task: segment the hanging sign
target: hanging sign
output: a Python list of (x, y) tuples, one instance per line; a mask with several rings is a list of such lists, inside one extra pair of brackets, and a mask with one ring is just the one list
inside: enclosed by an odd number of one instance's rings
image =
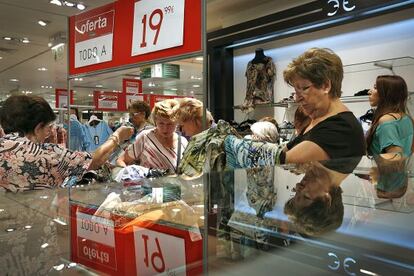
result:
[(112, 3), (69, 18), (69, 75), (74, 76), (78, 74), (86, 73), (145, 62), (154, 62), (158, 60), (192, 54), (199, 54), (202, 48), (201, 0), (119, 0)]
[(75, 68), (106, 62), (112, 60), (113, 37), (114, 21), (114, 12), (113, 3), (103, 8), (91, 11), (75, 18), (75, 51), (74, 55), (75, 63)]
[(122, 110), (121, 103), (122, 96), (121, 93), (113, 92), (97, 91), (93, 91), (94, 99), (95, 109), (101, 111), (118, 111)]
[(123, 93), (128, 94), (142, 94), (142, 82), (141, 80), (131, 79), (123, 79)]
[(174, 47), (183, 45), (184, 13), (184, 0), (143, 0), (135, 2), (134, 9), (133, 35), (132, 40), (132, 56), (153, 52)]
[[(67, 108), (68, 104), (68, 96), (67, 89), (62, 89), (56, 88), (55, 91), (55, 99), (56, 103), (55, 104), (56, 108)], [(71, 90), (70, 100), (70, 104), (74, 104), (74, 99), (73, 90)]]

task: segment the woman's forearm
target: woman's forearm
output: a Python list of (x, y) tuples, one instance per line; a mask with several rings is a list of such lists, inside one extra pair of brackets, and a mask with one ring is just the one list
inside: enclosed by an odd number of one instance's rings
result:
[(100, 168), (109, 158), (112, 153), (119, 145), (119, 139), (115, 134), (111, 135), (109, 139), (103, 144), (93, 153), (92, 160), (91, 165), (90, 163), (89, 169), (94, 170)]

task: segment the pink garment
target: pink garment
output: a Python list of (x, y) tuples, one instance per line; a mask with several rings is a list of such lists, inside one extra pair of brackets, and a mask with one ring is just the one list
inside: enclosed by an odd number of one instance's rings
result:
[(28, 190), (35, 190), (55, 187), (63, 183), (65, 178), (73, 176), (80, 179), (89, 166), (92, 160), (90, 154), (85, 152), (72, 152), (55, 144), (35, 144), (25, 137), (19, 137), (15, 134), (9, 134), (0, 139), (0, 186), (6, 189), (14, 192)]
[[(175, 171), (177, 163), (177, 142), (175, 142), (174, 149), (167, 149), (159, 142), (154, 133), (155, 129), (148, 129), (150, 130), (145, 130), (139, 133), (134, 143), (129, 146), (126, 151), (127, 151), (128, 155), (136, 160), (138, 165), (148, 168), (155, 169), (170, 169)], [(181, 157), (183, 152), (188, 143), (184, 137), (181, 137)], [(174, 132), (174, 140), (178, 142), (178, 135)]]

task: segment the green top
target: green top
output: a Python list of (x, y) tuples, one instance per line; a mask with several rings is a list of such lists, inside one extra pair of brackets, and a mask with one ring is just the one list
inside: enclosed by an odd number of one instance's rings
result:
[(397, 120), (388, 121), (383, 123), (379, 124), (376, 130), (374, 135), (373, 140), (369, 149), (369, 153), (373, 155), (384, 153), (386, 148), (390, 146), (397, 146), (401, 147), (405, 156), (411, 155), (411, 148), (413, 140), (413, 125), (412, 121), (408, 116), (404, 115), (404, 116)]

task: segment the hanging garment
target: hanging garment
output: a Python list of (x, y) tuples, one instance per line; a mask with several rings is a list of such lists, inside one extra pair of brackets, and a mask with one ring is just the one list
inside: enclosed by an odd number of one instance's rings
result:
[(76, 118), (76, 116), (71, 115), (70, 122), (70, 134), (69, 149), (73, 151), (86, 151), (89, 145), (89, 141), (84, 125), (81, 124)]
[(100, 146), (104, 143), (106, 142), (109, 137), (113, 132), (107, 123), (103, 121), (101, 121), (96, 125), (95, 126), (87, 125), (85, 127), (88, 141), (88, 145), (86, 150), (89, 152), (93, 152)]
[(276, 76), (276, 68), (271, 57), (265, 57), (261, 63), (253, 63), (251, 60), (248, 64), (247, 69), (245, 74), (247, 79), (247, 87), (246, 96), (241, 108), (242, 112), (248, 113), (252, 111), (258, 103), (262, 104), (269, 103), (273, 102), (274, 96), (274, 84)]
[(231, 127), (229, 123), (220, 119), (216, 126), (208, 129), (198, 134), (193, 136), (184, 152), (178, 171), (180, 174), (184, 174), (188, 176), (195, 176), (201, 174), (202, 172), (217, 171), (223, 171), (225, 164), (224, 139), (229, 135), (233, 135), (240, 136), (235, 129)]

